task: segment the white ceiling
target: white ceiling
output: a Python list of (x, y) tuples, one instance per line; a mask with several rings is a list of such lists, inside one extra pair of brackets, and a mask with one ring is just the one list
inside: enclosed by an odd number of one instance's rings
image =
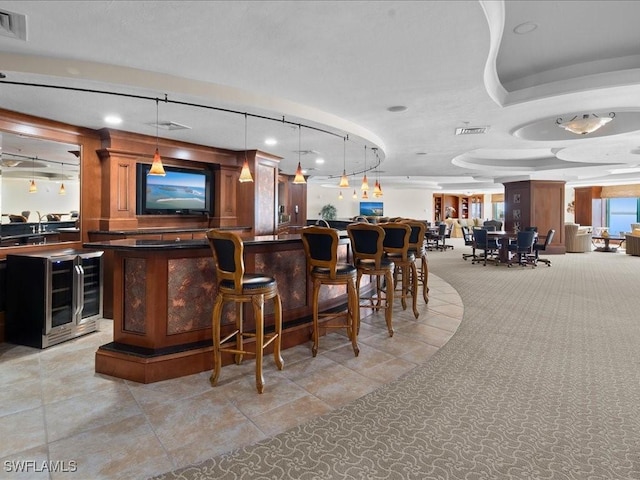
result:
[[(281, 169), (292, 174), (299, 159), (313, 182), (336, 186), (344, 164), (348, 174), (376, 164), (372, 148), (378, 148), (381, 183), (464, 192), (501, 190), (501, 182), (524, 179), (564, 180), (573, 185), (640, 182), (640, 39), (640, 2), (594, 1), (319, 1), (0, 1), (0, 10), (26, 15), (27, 41), (0, 35), (0, 71), (6, 75), (0, 86), (0, 107), (95, 129), (105, 128), (104, 115), (119, 114), (123, 119), (120, 129), (155, 136), (156, 104), (154, 100), (9, 84), (23, 82), (107, 91), (171, 100), (158, 105), (159, 119), (191, 126), (186, 130), (159, 130), (162, 137), (241, 151), (245, 146), (245, 116), (216, 111), (216, 107), (247, 113), (247, 146), (282, 156)], [(556, 119), (586, 113), (605, 115), (615, 113), (614, 120), (595, 134), (578, 137), (557, 127)], [(455, 136), (456, 127), (489, 127), (486, 134)], [(276, 147), (263, 144), (267, 136), (278, 139)], [(389, 112), (389, 106), (407, 106), (404, 112)], [(537, 27), (527, 34), (514, 33), (532, 25)], [(299, 123), (335, 134), (297, 127)], [(172, 102), (191, 103), (212, 108), (201, 108)], [(639, 172), (610, 173), (623, 168)], [(325, 164), (315, 164), (317, 156), (325, 158)], [(285, 121), (260, 120), (256, 115)]]

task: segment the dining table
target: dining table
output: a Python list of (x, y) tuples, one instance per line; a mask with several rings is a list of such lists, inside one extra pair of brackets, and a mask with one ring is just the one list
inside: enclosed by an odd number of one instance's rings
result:
[(508, 264), (510, 260), (509, 244), (513, 240), (517, 240), (517, 232), (511, 231), (497, 230), (499, 231), (488, 231), (487, 236), (489, 240), (494, 240), (500, 245), (498, 252), (498, 259), (499, 263), (503, 263)]

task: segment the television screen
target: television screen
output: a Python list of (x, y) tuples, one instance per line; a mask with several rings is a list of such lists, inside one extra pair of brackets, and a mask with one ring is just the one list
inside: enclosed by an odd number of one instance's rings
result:
[(138, 164), (137, 214), (198, 214), (211, 213), (211, 191), (212, 185), (210, 172), (202, 170), (194, 170), (175, 167), (165, 166), (166, 176), (153, 176), (147, 175), (151, 165), (145, 164)]
[(360, 202), (360, 215), (367, 216), (383, 216), (383, 202)]

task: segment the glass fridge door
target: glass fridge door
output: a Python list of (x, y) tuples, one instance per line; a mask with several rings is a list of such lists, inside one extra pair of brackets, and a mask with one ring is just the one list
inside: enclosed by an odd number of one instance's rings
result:
[(74, 323), (74, 262), (74, 258), (56, 258), (49, 261), (50, 274), (48, 277), (50, 282), (48, 300), (51, 303), (47, 309), (48, 313), (46, 333), (48, 333), (55, 328)]

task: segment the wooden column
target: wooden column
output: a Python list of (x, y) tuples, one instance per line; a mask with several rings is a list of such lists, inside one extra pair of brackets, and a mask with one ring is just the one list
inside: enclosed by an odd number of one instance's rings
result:
[(540, 181), (533, 180), (525, 181), (504, 183), (505, 191), (505, 223), (504, 227), (506, 231), (521, 230), (530, 226), (536, 226), (540, 235), (545, 235), (549, 229), (554, 229), (556, 233), (552, 242), (547, 251), (551, 253), (565, 253), (564, 225), (565, 187), (565, 181)]

